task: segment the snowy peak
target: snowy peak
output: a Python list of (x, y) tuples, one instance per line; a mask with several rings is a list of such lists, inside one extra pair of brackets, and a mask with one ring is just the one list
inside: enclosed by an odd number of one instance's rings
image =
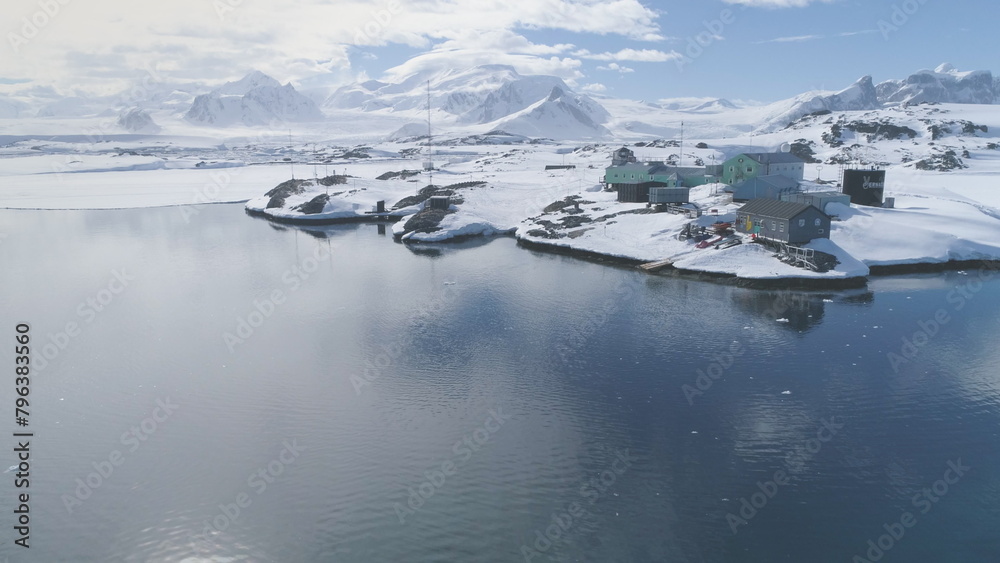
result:
[(957, 103), (994, 104), (998, 98), (997, 83), (990, 71), (958, 71), (953, 65), (945, 63), (932, 70), (920, 70), (904, 80), (891, 80), (880, 83), (877, 88), (878, 97), (881, 102), (889, 104), (937, 103)]
[(197, 96), (185, 116), (187, 120), (193, 123), (223, 127), (238, 124), (255, 126), (287, 121), (298, 122), (321, 121), (326, 118), (313, 101), (300, 93), (289, 83), (283, 86), (276, 80), (255, 70), (239, 81), (227, 83), (210, 93)]
[(364, 111), (388, 110), (393, 112), (422, 111), (427, 108), (429, 84), (431, 109), (446, 114), (442, 116), (456, 124), (465, 125), (491, 124), (493, 128), (508, 130), (507, 122), (520, 134), (549, 137), (563, 137), (559, 123), (551, 121), (557, 116), (568, 121), (564, 125), (569, 130), (585, 130), (588, 137), (607, 133), (601, 125), (610, 117), (606, 110), (591, 98), (577, 94), (561, 79), (554, 76), (539, 75), (523, 76), (510, 65), (490, 64), (461, 69), (451, 69), (441, 72), (422, 71), (405, 77), (395, 83), (372, 81), (346, 86), (338, 90), (324, 102), (324, 106), (345, 109), (355, 108)]
[(739, 108), (727, 99), (721, 98), (711, 98), (686, 97), (682, 98), (676, 98), (664, 99), (647, 104), (651, 107), (672, 111), (678, 111), (711, 113)]
[(0, 118), (17, 118), (22, 111), (26, 108), (25, 104), (19, 101), (0, 95)]
[(522, 76), (510, 69), (510, 73), (505, 73), (504, 79), (490, 89), (482, 89), (478, 92), (471, 92), (472, 104), (470, 109), (460, 116), (460, 121), (466, 123), (487, 123), (520, 112), (545, 99), (556, 100), (570, 89), (560, 78), (552, 76)]
[(786, 102), (780, 102), (776, 104), (779, 108), (788, 107), (782, 111), (778, 111), (776, 117), (771, 121), (771, 125), (783, 126), (804, 116), (819, 112), (870, 110), (881, 108), (882, 104), (879, 99), (871, 76), (864, 76), (848, 87), (838, 92), (830, 94), (820, 93), (803, 94)]
[(128, 110), (122, 111), (119, 116), (117, 122), (118, 126), (132, 133), (139, 133), (154, 134), (160, 132), (161, 128), (155, 123), (148, 112), (137, 107)]
[(876, 109), (881, 105), (878, 99), (871, 75), (866, 75), (847, 88), (831, 96), (829, 100), (829, 109), (834, 111), (853, 110), (863, 110)]
[(238, 81), (228, 82), (216, 90), (218, 93), (226, 95), (244, 95), (255, 89), (262, 87), (273, 88), (277, 88), (281, 86), (279, 82), (271, 77), (259, 71), (254, 70)]
[(605, 137), (611, 133), (601, 124), (608, 120), (610, 116), (604, 108), (586, 96), (571, 94), (556, 85), (547, 96), (525, 109), (496, 123), (495, 128), (516, 134), (532, 137), (546, 137), (556, 139), (580, 139)]

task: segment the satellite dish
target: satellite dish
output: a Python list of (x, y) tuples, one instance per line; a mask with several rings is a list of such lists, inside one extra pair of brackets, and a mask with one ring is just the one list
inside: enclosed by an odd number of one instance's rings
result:
[(791, 151), (791, 146), (788, 142), (782, 144), (780, 147), (780, 152), (785, 153), (790, 153)]

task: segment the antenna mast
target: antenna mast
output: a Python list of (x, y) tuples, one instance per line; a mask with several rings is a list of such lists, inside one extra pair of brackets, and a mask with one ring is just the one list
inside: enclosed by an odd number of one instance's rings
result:
[(425, 166), (429, 173), (429, 182), (432, 187), (433, 185), (433, 169), (434, 169), (432, 157), (432, 145), (431, 141), (432, 137), (431, 124), (431, 103), (430, 82), (428, 79), (427, 84), (427, 124), (428, 128), (427, 141), (427, 159)]
[[(289, 158), (291, 173), (291, 179), (294, 180), (294, 164), (293, 157)], [(291, 131), (289, 128), (289, 153), (291, 156), (292, 144), (292, 140)]]
[(683, 166), (683, 157), (684, 135), (684, 123), (685, 122), (681, 121), (680, 137), (679, 158), (678, 166)]

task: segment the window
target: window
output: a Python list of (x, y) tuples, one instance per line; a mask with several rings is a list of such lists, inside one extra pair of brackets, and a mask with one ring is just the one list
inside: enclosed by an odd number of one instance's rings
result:
[(771, 221), (771, 229), (772, 231), (776, 230), (777, 226), (775, 221)]
[(784, 223), (782, 222), (783, 223), (779, 223), (779, 231), (780, 233), (784, 233)]
[(819, 229), (818, 232), (820, 234), (824, 234), (825, 230), (823, 229)]
[(798, 226), (800, 227), (804, 227), (806, 222), (805, 219), (799, 219), (798, 222)]
[[(816, 218), (814, 221), (814, 226), (819, 227), (821, 224), (821, 220), (820, 218)], [(819, 231), (822, 232), (822, 231), (823, 230)]]
[(752, 167), (748, 166), (746, 169), (747, 174), (748, 173), (752, 173), (753, 170)]

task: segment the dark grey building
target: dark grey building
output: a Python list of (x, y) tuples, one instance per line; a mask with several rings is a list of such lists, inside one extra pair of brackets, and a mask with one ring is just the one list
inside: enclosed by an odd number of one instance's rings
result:
[(831, 219), (824, 212), (809, 204), (765, 199), (757, 199), (747, 203), (737, 211), (737, 222), (735, 226), (739, 231), (791, 244), (804, 244), (816, 238), (829, 238)]
[(627, 164), (636, 162), (636, 158), (633, 151), (624, 146), (612, 154), (612, 166), (621, 166)]
[(649, 203), (656, 204), (681, 204), (690, 202), (690, 188), (682, 187), (655, 187), (649, 189)]

